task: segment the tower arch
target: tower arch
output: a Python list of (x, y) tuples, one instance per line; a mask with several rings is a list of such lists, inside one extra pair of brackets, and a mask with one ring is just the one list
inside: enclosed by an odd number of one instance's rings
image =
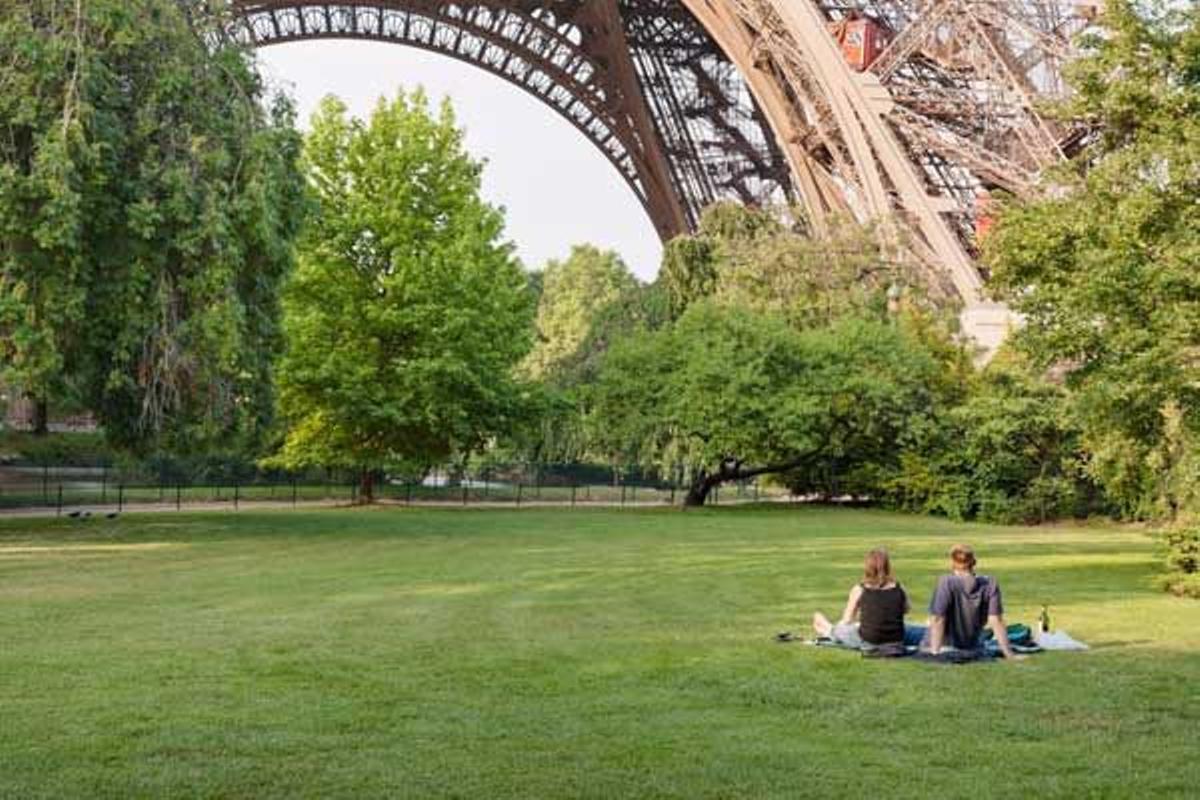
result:
[[(633, 15), (615, 0), (546, 3), (482, 1), (395, 0), (339, 3), (268, 0), (233, 2), (238, 22), (233, 31), (236, 38), (259, 47), (298, 41), (339, 38), (390, 42), (437, 53), (474, 65), (527, 91), (563, 117), (599, 149), (631, 188), (664, 241), (695, 228), (703, 208), (724, 196), (755, 205), (791, 197), (789, 168), (768, 132), (766, 122), (736, 70), (690, 13), (679, 5), (666, 16)], [(643, 75), (651, 71), (659, 82), (672, 82), (671, 70), (682, 68), (705, 77), (686, 93), (646, 92)], [(667, 60), (657, 48), (666, 36), (678, 36), (676, 52)], [(697, 120), (721, 131), (697, 139)]]
[(257, 47), (304, 39), (353, 38), (389, 41), (440, 53), (482, 68), (528, 91), (566, 118), (605, 155), (634, 191), (663, 240), (695, 228), (703, 207), (726, 197), (754, 205), (783, 200), (802, 204), (809, 224), (818, 231), (843, 215), (882, 222), (896, 254), (925, 265), (934, 283), (969, 307), (986, 308), (975, 255), (978, 224), (987, 215), (978, 198), (995, 188), (1025, 195), (1037, 191), (1040, 173), (1071, 154), (1091, 134), (1086, 128), (1044, 118), (1040, 101), (1065, 94), (1061, 68), (1073, 55), (1072, 38), (1101, 13), (1103, 0), (453, 0), (232, 0), (236, 35)]

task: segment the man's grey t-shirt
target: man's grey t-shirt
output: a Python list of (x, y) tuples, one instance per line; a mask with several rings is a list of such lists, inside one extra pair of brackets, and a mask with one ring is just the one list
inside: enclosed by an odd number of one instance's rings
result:
[(980, 643), (980, 636), (990, 615), (1000, 616), (1004, 613), (1000, 589), (995, 580), (988, 576), (978, 576), (949, 574), (939, 578), (929, 608), (930, 615), (945, 618), (946, 644), (959, 649), (976, 649)]

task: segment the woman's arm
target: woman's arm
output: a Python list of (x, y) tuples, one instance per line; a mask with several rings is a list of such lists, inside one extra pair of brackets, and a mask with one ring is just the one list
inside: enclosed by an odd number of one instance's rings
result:
[(862, 587), (856, 584), (850, 591), (845, 609), (841, 618), (840, 624), (848, 624), (854, 621), (858, 614), (862, 593)]

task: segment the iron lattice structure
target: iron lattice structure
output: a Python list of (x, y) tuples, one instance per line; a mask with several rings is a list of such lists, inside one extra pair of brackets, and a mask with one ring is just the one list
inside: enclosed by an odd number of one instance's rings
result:
[(236, 35), (255, 46), (310, 39), (359, 38), (406, 44), (468, 62), (529, 91), (567, 119), (607, 157), (636, 194), (664, 240), (694, 228), (704, 207), (724, 197), (752, 204), (797, 201), (817, 232), (841, 216), (884, 221), (898, 249), (917, 259), (969, 308), (982, 308), (982, 278), (973, 260), (980, 193), (997, 187), (1022, 195), (1036, 191), (1041, 173), (1071, 153), (1088, 132), (1043, 116), (1042, 101), (1065, 94), (1061, 68), (1072, 58), (1072, 39), (1099, 13), (1102, 0), (402, 0), (303, 2), (296, 0), (233, 0)]

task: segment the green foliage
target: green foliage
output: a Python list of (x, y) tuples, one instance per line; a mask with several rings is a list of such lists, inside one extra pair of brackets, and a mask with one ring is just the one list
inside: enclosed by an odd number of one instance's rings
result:
[(304, 156), (319, 210), (300, 243), (298, 269), (285, 294), (287, 350), (279, 366), (280, 406), (289, 426), (278, 462), (291, 467), (309, 465), (378, 467), (388, 462), (426, 464), (464, 457), (524, 418), (529, 396), (513, 376), (513, 368), (531, 346), (533, 306), (527, 277), (502, 239), (503, 215), (479, 198), (480, 166), (466, 154), (448, 102), (434, 115), (420, 91), (380, 103), (367, 123), (349, 118), (341, 102), (327, 97), (314, 117)]
[(0, 462), (18, 459), (52, 466), (93, 465), (113, 460), (118, 455), (100, 433), (57, 433), (41, 436), (20, 432), (8, 431), (0, 434)]
[(634, 331), (661, 326), (667, 317), (665, 292), (656, 284), (644, 285), (637, 281), (617, 254), (586, 245), (575, 247), (565, 262), (551, 262), (539, 276), (538, 343), (521, 368), (538, 381), (535, 403), (539, 411), (531, 416), (535, 424), (522, 426), (498, 440), (496, 456), (514, 461), (570, 463), (595, 458), (583, 424), (586, 413), (586, 385), (592, 381), (611, 343)]
[(632, 336), (613, 345), (591, 394), (593, 442), (616, 462), (653, 464), (666, 471), (678, 466), (715, 471), (724, 462), (737, 462), (740, 471), (785, 472), (796, 490), (835, 494), (870, 490), (876, 475), (897, 460), (907, 432), (936, 405), (930, 389), (939, 368), (933, 358), (892, 326), (868, 320), (845, 319), (828, 328), (799, 332), (778, 316), (704, 301), (693, 304), (673, 326)]
[(620, 339), (635, 333), (659, 330), (671, 322), (667, 295), (661, 284), (639, 284), (626, 288), (607, 304), (594, 310), (587, 334), (571, 357), (562, 363), (557, 382), (564, 385), (582, 386), (594, 380), (610, 347)]
[(790, 487), (798, 494), (814, 493), (827, 497), (846, 495), (871, 497), (878, 494), (881, 481), (896, 469), (902, 452), (915, 443), (915, 437), (933, 423), (944, 408), (944, 398), (938, 396), (942, 367), (929, 351), (905, 334), (899, 327), (871, 320), (846, 318), (830, 326), (804, 332), (799, 340), (807, 355), (807, 370), (797, 378), (807, 399), (795, 412), (815, 433), (821, 445), (814, 458), (788, 476)]
[(292, 265), (291, 242), (303, 217), (303, 187), (297, 164), (299, 141), (287, 101), (268, 98), (248, 52), (219, 34), (229, 20), (202, 7), (163, 0), (36, 0), (6, 4), (0, 16), (0, 243), (0, 368), (3, 380), (40, 400), (73, 395), (98, 414), (112, 440), (137, 447), (170, 446), (192, 449), (232, 437), (252, 440), (262, 433), (272, 414), (271, 364), (280, 347), (277, 287)]
[(733, 255), (743, 250), (758, 239), (776, 236), (783, 232), (783, 225), (766, 210), (749, 208), (733, 202), (715, 203), (703, 211), (696, 234), (680, 236), (668, 243), (665, 249), (659, 280), (666, 291), (672, 316), (677, 318), (693, 303), (713, 295), (717, 290), (720, 275)]
[(537, 316), (538, 342), (523, 366), (532, 377), (540, 379), (552, 376), (562, 368), (565, 362), (574, 357), (588, 335), (596, 316), (624, 293), (637, 288), (637, 281), (617, 254), (610, 251), (602, 251), (590, 245), (575, 246), (565, 262), (551, 261), (543, 273)]
[(886, 256), (879, 231), (847, 220), (837, 221), (824, 236), (808, 231), (794, 213), (745, 208), (734, 203), (721, 203), (706, 209), (697, 234), (678, 238), (666, 247), (660, 280), (668, 294), (672, 315), (678, 317), (691, 304), (710, 297), (720, 303), (779, 314), (796, 328), (820, 327), (843, 317), (868, 317), (882, 320), (886, 317), (889, 290), (907, 288), (911, 305), (932, 295), (922, 274), (911, 265)]
[(1005, 523), (1045, 521), (1085, 510), (1090, 497), (1082, 472), (1084, 456), (1077, 429), (1069, 416), (1065, 390), (1036, 376), (1026, 365), (1001, 354), (976, 378), (967, 397), (942, 415), (934, 426), (920, 432), (916, 445), (904, 453), (898, 472), (885, 482), (887, 503), (902, 509), (945, 515), (955, 519), (978, 519)]
[(1189, 5), (1156, 19), (1136, 12), (1128, 0), (1113, 0), (1103, 17), (1108, 32), (1087, 42), (1092, 54), (1073, 68), (1078, 95), (1068, 112), (1093, 121), (1103, 133), (1072, 169), (1058, 176), (1061, 185), (1045, 199), (1007, 203), (984, 247), (993, 287), (1027, 318), (1017, 342), (1040, 366), (1065, 365), (1076, 416), (1091, 454), (1088, 471), (1104, 487), (1116, 507), (1133, 516), (1173, 512), (1184, 499), (1179, 481), (1160, 480), (1161, 472), (1193, 457), (1175, 452), (1176, 443), (1191, 441), (1200, 430), (1200, 253), (1200, 63), (1200, 7)]
[(1167, 551), (1166, 564), (1167, 572), (1157, 580), (1161, 588), (1176, 595), (1200, 598), (1200, 529), (1191, 525), (1178, 527), (1167, 532), (1163, 537)]

